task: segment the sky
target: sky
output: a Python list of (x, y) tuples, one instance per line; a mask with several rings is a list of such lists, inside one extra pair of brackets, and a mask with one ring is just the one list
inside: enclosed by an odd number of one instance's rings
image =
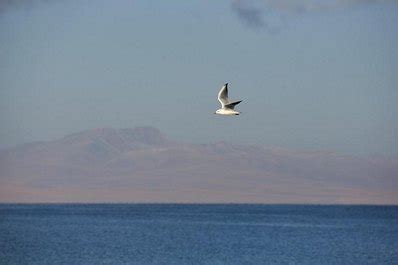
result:
[[(155, 126), (170, 138), (188, 142), (208, 143), (222, 141), (305, 150), (328, 150), (349, 154), (372, 155), (398, 155), (398, 149), (398, 1), (389, 0), (316, 0), (198, 1), (91, 1), (87, 0), (15, 1), (0, 2), (0, 148), (33, 141), (53, 140), (68, 134), (88, 129), (105, 127), (124, 128), (139, 126)], [(228, 81), (230, 98), (244, 100), (236, 109), (243, 112), (240, 116), (224, 117), (212, 114), (220, 107), (216, 98), (219, 88)]]

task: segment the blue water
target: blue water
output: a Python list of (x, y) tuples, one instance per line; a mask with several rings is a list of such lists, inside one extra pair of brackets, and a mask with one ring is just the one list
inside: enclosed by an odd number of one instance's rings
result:
[(398, 264), (398, 206), (312, 206), (290, 205), (233, 205), (131, 204), (82, 204), (20, 205), (0, 204), (0, 264)]

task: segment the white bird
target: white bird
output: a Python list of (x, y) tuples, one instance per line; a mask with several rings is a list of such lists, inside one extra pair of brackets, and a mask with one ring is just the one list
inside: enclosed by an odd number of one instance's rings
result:
[(238, 115), (241, 113), (239, 112), (234, 110), (234, 107), (241, 102), (242, 102), (242, 100), (234, 101), (230, 101), (228, 98), (228, 83), (226, 83), (221, 89), (218, 94), (218, 100), (221, 104), (221, 108), (216, 111), (215, 114), (224, 115)]

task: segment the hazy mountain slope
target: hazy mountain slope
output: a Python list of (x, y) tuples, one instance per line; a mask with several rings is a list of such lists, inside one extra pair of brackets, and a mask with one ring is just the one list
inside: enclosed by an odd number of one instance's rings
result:
[(391, 158), (376, 158), (368, 159), (325, 152), (307, 152), (234, 145), (226, 143), (202, 144), (185, 144), (169, 140), (156, 129), (149, 127), (139, 127), (132, 129), (119, 129), (105, 128), (86, 131), (70, 135), (56, 141), (35, 143), (19, 146), (0, 153), (0, 201), (18, 201), (22, 202), (37, 201), (123, 201), (140, 202), (144, 201), (203, 202), (253, 202), (276, 203), (381, 203), (398, 204), (398, 160)]

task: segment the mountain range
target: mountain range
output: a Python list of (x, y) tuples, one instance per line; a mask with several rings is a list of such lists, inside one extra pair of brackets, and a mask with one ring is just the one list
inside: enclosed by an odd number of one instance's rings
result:
[(57, 140), (25, 144), (0, 151), (0, 202), (130, 202), (233, 203), (304, 203), (327, 204), (398, 204), (398, 159), (394, 157), (363, 157), (323, 151), (303, 151), (234, 144), (223, 142), (204, 144), (185, 143), (167, 138), (158, 129), (151, 127), (136, 127), (123, 129), (103, 128), (89, 130), (69, 135)]

